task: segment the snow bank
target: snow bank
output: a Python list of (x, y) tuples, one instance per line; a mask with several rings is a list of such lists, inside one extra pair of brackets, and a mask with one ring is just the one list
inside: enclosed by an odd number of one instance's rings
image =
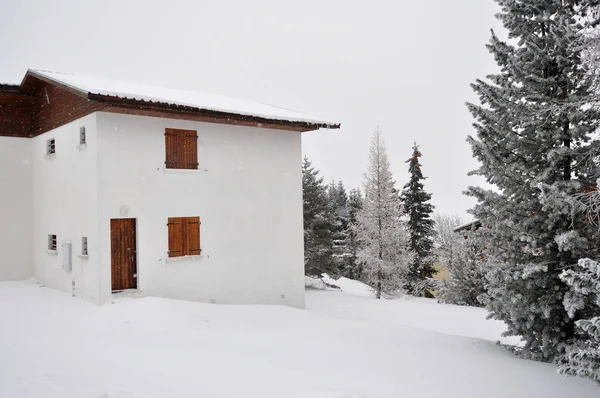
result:
[(451, 335), (468, 337), (487, 340), (494, 342), (500, 341), (505, 344), (516, 345), (522, 344), (519, 337), (501, 337), (506, 328), (504, 323), (499, 321), (486, 319), (487, 311), (481, 308), (439, 304), (434, 299), (418, 298), (408, 296), (395, 300), (377, 300), (364, 297), (355, 297), (334, 292), (311, 292), (306, 297), (306, 306), (308, 310), (347, 319), (384, 323), (394, 326), (407, 326)]
[(305, 287), (309, 289), (335, 291), (339, 291), (353, 295), (367, 297), (374, 297), (374, 292), (371, 287), (361, 282), (343, 277), (335, 279), (324, 273), (321, 279), (305, 276)]
[(329, 282), (324, 280), (324, 278), (322, 279), (305, 276), (305, 288), (311, 289), (324, 290), (340, 290), (340, 289), (337, 285), (329, 283)]
[(336, 280), (325, 274), (322, 279), (329, 284), (335, 285), (339, 287), (341, 291), (347, 294), (365, 297), (374, 297), (375, 292), (371, 287), (359, 281), (343, 277)]
[[(529, 398), (598, 397), (599, 389), (591, 382), (557, 375), (552, 365), (518, 359), (490, 341), (440, 333), (434, 330), (448, 330), (450, 323), (462, 324), (463, 331), (481, 327), (481, 313), (462, 307), (445, 306), (422, 300), (397, 300), (381, 301), (334, 292), (308, 291), (308, 311), (276, 306), (236, 306), (214, 305), (148, 297), (119, 299), (100, 307), (65, 294), (32, 284), (0, 282), (0, 397), (73, 398), (135, 398), (193, 397), (392, 398), (405, 397), (452, 398)], [(430, 330), (422, 330), (425, 322)]]

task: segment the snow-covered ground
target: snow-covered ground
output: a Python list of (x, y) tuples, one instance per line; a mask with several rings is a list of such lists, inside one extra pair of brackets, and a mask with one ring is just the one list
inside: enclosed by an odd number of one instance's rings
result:
[(308, 290), (306, 311), (276, 306), (223, 306), (154, 298), (122, 298), (100, 307), (55, 291), (25, 282), (0, 282), (0, 397), (105, 398), (206, 397), (376, 398), (381, 397), (474, 398), (599, 397), (600, 389), (591, 382), (557, 375), (552, 365), (518, 359), (494, 344), (502, 329), (502, 324), (485, 320), (484, 310), (435, 304), (430, 300), (406, 299), (381, 301), (340, 292)]

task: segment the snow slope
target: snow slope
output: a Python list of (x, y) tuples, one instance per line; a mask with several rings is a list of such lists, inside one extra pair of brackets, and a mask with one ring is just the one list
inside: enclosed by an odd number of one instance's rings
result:
[(0, 287), (0, 397), (105, 398), (208, 397), (376, 398), (380, 397), (509, 398), (599, 397), (600, 389), (590, 382), (556, 375), (553, 366), (518, 359), (488, 340), (449, 334), (469, 333), (494, 340), (498, 337), (495, 328), (486, 329), (480, 312), (417, 300), (378, 301), (337, 292), (307, 291), (307, 311), (275, 306), (232, 306), (204, 304), (157, 298), (121, 298), (101, 307), (31, 283), (3, 282)]
[(366, 297), (354, 297), (347, 295), (323, 291), (318, 294), (307, 295), (306, 302), (307, 309), (347, 319), (384, 323), (396, 326), (407, 326), (459, 336), (471, 337), (514, 345), (521, 344), (520, 337), (502, 337), (505, 327), (504, 323), (496, 320), (487, 320), (487, 311), (481, 308), (439, 304), (433, 299), (417, 298), (409, 296), (405, 296), (396, 300), (376, 300)]

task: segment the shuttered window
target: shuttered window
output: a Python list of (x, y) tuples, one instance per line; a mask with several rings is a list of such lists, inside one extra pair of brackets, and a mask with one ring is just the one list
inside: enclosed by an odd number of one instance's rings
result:
[(168, 257), (175, 257), (199, 255), (201, 254), (200, 242), (200, 217), (175, 217), (168, 219)]
[(194, 130), (168, 129), (165, 130), (165, 143), (166, 157), (165, 164), (167, 169), (198, 169), (198, 157), (197, 150), (198, 146), (197, 141), (197, 132)]

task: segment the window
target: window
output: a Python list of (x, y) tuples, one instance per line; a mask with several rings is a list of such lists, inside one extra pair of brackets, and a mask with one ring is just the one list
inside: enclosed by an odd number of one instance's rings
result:
[(82, 237), (81, 250), (81, 255), (84, 256), (88, 256), (88, 244), (87, 237)]
[(86, 130), (85, 126), (81, 126), (83, 127), (80, 127), (80, 133), (79, 135), (80, 139), (79, 141), (80, 145), (85, 145), (87, 144), (86, 137)]
[(193, 130), (166, 129), (165, 134), (165, 141), (166, 157), (165, 164), (167, 169), (198, 169), (197, 142), (197, 132)]
[(168, 257), (176, 257), (200, 255), (201, 253), (200, 242), (200, 221), (199, 217), (179, 217), (177, 218), (169, 218), (167, 223), (168, 229)]
[(53, 251), (57, 251), (57, 235), (53, 234), (49, 234), (48, 237), (48, 250)]
[(46, 155), (52, 155), (56, 153), (55, 139), (53, 138), (46, 140)]

